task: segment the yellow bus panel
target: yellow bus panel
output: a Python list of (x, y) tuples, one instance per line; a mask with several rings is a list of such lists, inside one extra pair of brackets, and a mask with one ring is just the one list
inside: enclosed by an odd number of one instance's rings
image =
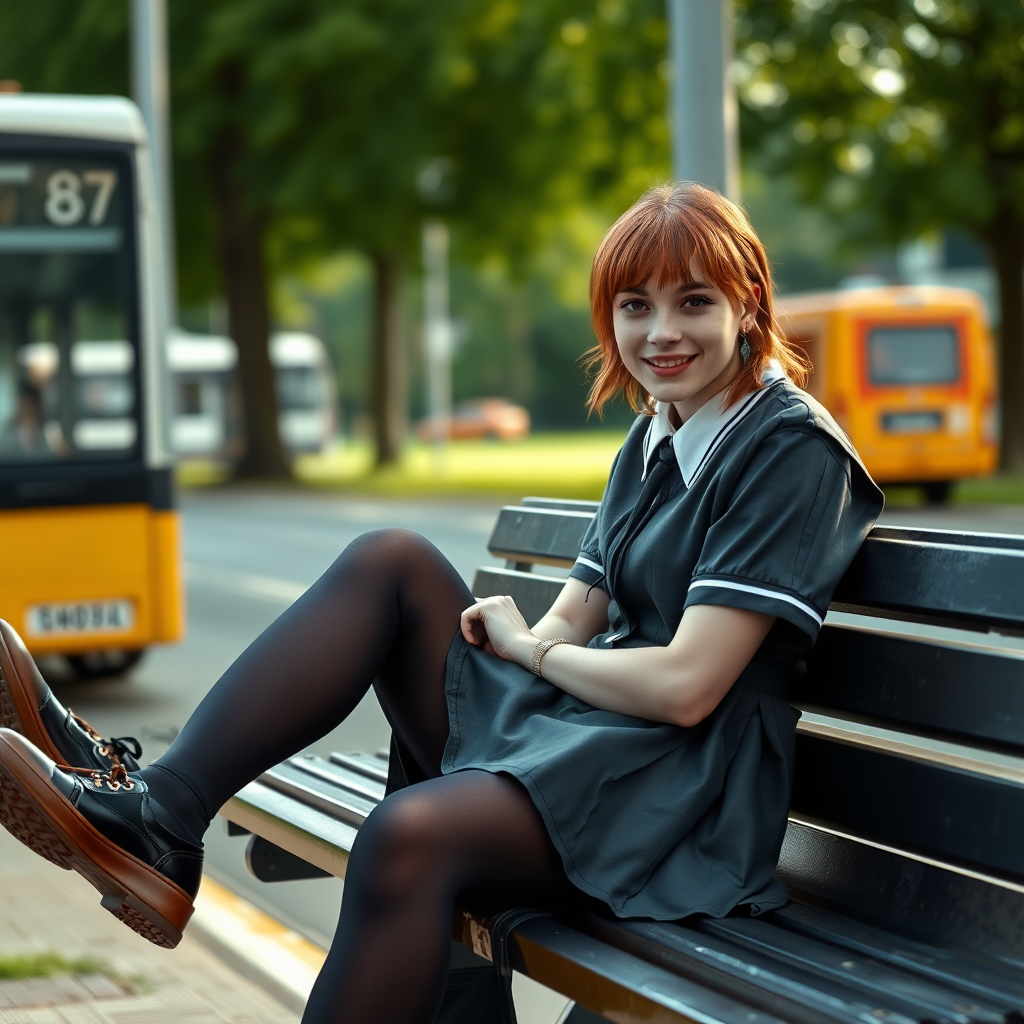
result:
[(180, 525), (176, 511), (155, 511), (145, 503), (120, 505), (10, 510), (0, 513), (0, 549), (3, 553), (3, 571), (0, 575), (0, 616), (14, 624), (33, 654), (76, 653), (108, 648), (141, 649), (154, 642), (176, 640), (182, 635), (183, 617), (180, 574)]
[(944, 482), (992, 473), (997, 466), (996, 411), (997, 398), (993, 346), (980, 298), (969, 290), (940, 287), (893, 287), (793, 296), (780, 299), (780, 321), (789, 339), (803, 347), (814, 367), (808, 390), (823, 403), (850, 437), (870, 472), (880, 483)]

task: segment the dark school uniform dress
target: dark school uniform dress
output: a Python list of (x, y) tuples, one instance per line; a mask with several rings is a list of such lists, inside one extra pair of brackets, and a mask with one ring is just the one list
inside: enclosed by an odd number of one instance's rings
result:
[(614, 463), (605, 494), (570, 575), (610, 594), (609, 627), (588, 645), (600, 649), (668, 645), (686, 607), (697, 604), (721, 605), (774, 615), (777, 620), (757, 653), (714, 712), (695, 727), (680, 727), (595, 708), (514, 664), (497, 659), (457, 637), (448, 655), (446, 688), (451, 729), (442, 764), (445, 773), (468, 769), (510, 773), (529, 790), (575, 887), (604, 901), (617, 916), (673, 920), (698, 912), (721, 917), (740, 905), (755, 915), (784, 904), (787, 894), (774, 875), (786, 825), (793, 772), (796, 711), (785, 700), (787, 684), (818, 632), (834, 589), (882, 508), (882, 497), (845, 436), (824, 408), (775, 369), (762, 388), (727, 409), (720, 394), (674, 431), (665, 406), (637, 419)]

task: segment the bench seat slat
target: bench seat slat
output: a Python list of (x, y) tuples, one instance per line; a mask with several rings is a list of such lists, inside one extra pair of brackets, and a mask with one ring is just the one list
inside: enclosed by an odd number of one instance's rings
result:
[(700, 932), (725, 938), (744, 949), (812, 973), (827, 985), (836, 984), (857, 990), (879, 1009), (903, 1002), (905, 1011), (924, 1019), (943, 1018), (967, 1024), (1003, 1024), (1007, 1008), (983, 999), (969, 1004), (950, 984), (918, 975), (915, 971), (892, 965), (855, 951), (780, 928), (770, 920), (733, 918), (719, 920), (705, 919), (698, 922)]
[(720, 991), (724, 990), (767, 1012), (774, 1012), (788, 1021), (810, 1024), (826, 1021), (838, 1024), (871, 1024), (883, 1018), (895, 1024), (917, 1024), (925, 1018), (924, 1006), (912, 1007), (893, 997), (880, 1004), (865, 999), (864, 994), (846, 985), (824, 984), (810, 973), (748, 951), (729, 941), (705, 935), (687, 926), (644, 921), (611, 921), (591, 915), (587, 919), (587, 930), (606, 943), (649, 962), (661, 964), (678, 974)]
[(285, 762), (260, 776), (259, 780), (263, 785), (293, 798), (358, 828), (378, 802), (317, 778)]
[(844, 831), (876, 838), (889, 845), (923, 852), (937, 859), (971, 864), (983, 870), (1024, 880), (1024, 786), (1001, 779), (982, 776), (959, 769), (893, 755), (877, 749), (840, 743), (804, 732), (797, 733), (795, 777), (791, 808), (801, 815), (831, 824)]
[(245, 787), (220, 809), (221, 816), (339, 878), (345, 878), (348, 856), (357, 835), (355, 827), (255, 781)]
[[(510, 960), (513, 968), (533, 980), (553, 987), (589, 1010), (624, 1024), (656, 1024), (685, 1021), (695, 1024), (783, 1024), (784, 1018), (760, 1011), (733, 997), (707, 988), (653, 964), (640, 961), (560, 921), (542, 918), (527, 921), (514, 930)], [(455, 936), (468, 944), (473, 944), (468, 927), (466, 933)], [(490, 956), (490, 950), (476, 942), (474, 951)]]
[(329, 760), (332, 764), (336, 764), (362, 774), (385, 785), (388, 778), (388, 759), (384, 757), (363, 752), (356, 752), (344, 753), (332, 752), (329, 756)]
[(807, 654), (807, 674), (794, 681), (789, 695), (794, 702), (820, 705), (923, 728), (943, 731), (1024, 748), (1024, 653), (942, 641), (906, 638), (864, 628), (826, 624), (813, 648)]
[(941, 983), (953, 982), (960, 989), (970, 993), (977, 998), (1010, 1008), (1024, 1007), (1024, 979), (992, 962), (985, 962), (902, 937), (895, 941), (892, 934), (842, 916), (795, 903), (791, 903), (771, 914), (772, 921), (795, 932), (838, 945), (912, 971)]
[(308, 755), (289, 759), (288, 765), (331, 785), (336, 786), (374, 802), (382, 800), (385, 794), (385, 785), (364, 775), (318, 757)]

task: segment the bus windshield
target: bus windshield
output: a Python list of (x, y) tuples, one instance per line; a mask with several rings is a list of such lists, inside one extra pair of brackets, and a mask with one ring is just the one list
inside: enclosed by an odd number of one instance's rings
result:
[(914, 385), (945, 384), (957, 382), (960, 376), (958, 334), (954, 325), (939, 324), (922, 326), (876, 327), (868, 331), (868, 356), (870, 382), (875, 385)]
[(134, 308), (134, 228), (132, 168), (127, 153), (108, 151), (91, 154), (84, 144), (77, 150), (41, 149), (37, 151), (0, 149), (0, 466), (66, 460), (125, 460), (137, 455), (140, 443), (138, 350)]

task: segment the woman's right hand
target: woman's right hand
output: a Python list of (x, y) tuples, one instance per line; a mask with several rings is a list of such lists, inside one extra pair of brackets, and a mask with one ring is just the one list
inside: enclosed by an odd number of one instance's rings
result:
[(496, 596), (481, 599), (462, 613), (461, 622), (462, 635), (469, 644), (481, 647), (488, 653), (529, 668), (534, 648), (539, 639), (530, 630), (511, 596)]

